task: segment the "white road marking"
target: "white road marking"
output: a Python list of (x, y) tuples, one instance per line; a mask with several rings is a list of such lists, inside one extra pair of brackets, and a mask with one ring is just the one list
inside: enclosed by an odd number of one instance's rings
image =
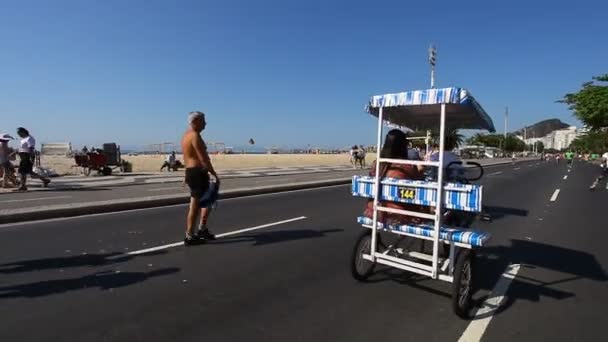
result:
[(478, 310), (473, 319), (459, 339), (458, 342), (480, 341), (495, 313), (502, 304), (506, 293), (512, 281), (516, 276), (520, 269), (520, 264), (510, 264), (507, 268), (497, 283), (489, 296)]
[[(257, 230), (274, 226), (297, 221), (302, 220), (307, 218), (306, 216), (303, 216), (294, 218), (275, 222), (257, 226), (238, 230), (216, 235), (217, 238), (221, 238), (227, 236), (238, 234), (250, 231)], [(183, 241), (178, 242), (155, 247), (139, 250), (133, 251), (126, 253), (112, 256), (105, 259), (107, 260), (112, 260), (121, 258), (126, 256), (143, 254), (165, 249), (176, 247), (185, 245)]]
[(552, 202), (556, 201), (557, 198), (560, 192), (560, 189), (556, 189), (552, 196), (551, 195), (550, 201)]
[(567, 179), (568, 175), (566, 175), (562, 178), (565, 180)]
[(606, 188), (608, 191), (608, 181), (606, 184)]
[(521, 168), (519, 167), (515, 167), (514, 170), (519, 170)]
[(599, 181), (597, 178), (592, 184), (590, 187), (590, 189), (595, 189), (595, 188), (597, 185)]
[(24, 199), (10, 200), (6, 200), (0, 201), (0, 203), (11, 203), (22, 202), (33, 201), (46, 200), (55, 199), (70, 198), (73, 196), (54, 196), (52, 197), (46, 197), (34, 198)]
[(497, 171), (499, 172), (495, 172), (493, 173), (487, 175), (490, 176), (501, 174), (504, 172), (500, 171)]
[[(190, 205), (186, 203), (184, 204), (178, 204), (165, 206), (145, 208), (126, 210), (113, 212), (101, 213), (68, 217), (55, 218), (11, 223), (0, 224), (0, 228), (5, 228), (36, 224), (54, 222), (82, 219), (110, 215), (119, 215), (152, 210), (161, 210), (166, 208), (185, 207)], [(287, 194), (292, 193), (305, 192), (329, 189), (341, 187), (350, 187), (350, 184), (340, 184), (338, 185), (334, 185), (319, 187), (295, 190), (261, 194), (246, 196), (221, 199), (218, 201), (221, 203), (228, 201), (234, 201), (250, 199), (259, 197), (263, 197)]]
[(238, 234), (251, 231), (257, 230), (265, 228), (282, 224), (289, 223), (305, 219), (308, 218), (305, 216), (302, 216), (290, 219), (276, 222), (258, 226), (249, 228), (246, 228), (234, 231), (224, 233), (216, 235), (216, 237), (221, 238), (227, 236), (235, 235)]

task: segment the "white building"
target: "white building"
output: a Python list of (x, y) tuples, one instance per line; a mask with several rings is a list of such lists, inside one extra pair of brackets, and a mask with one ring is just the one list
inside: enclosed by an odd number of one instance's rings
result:
[(558, 150), (567, 149), (575, 138), (580, 135), (585, 133), (581, 130), (577, 130), (576, 126), (571, 126), (564, 129), (556, 130), (543, 137), (536, 138), (532, 138), (524, 139), (520, 137), (527, 145), (532, 145), (538, 141), (542, 142), (545, 149), (553, 149)]

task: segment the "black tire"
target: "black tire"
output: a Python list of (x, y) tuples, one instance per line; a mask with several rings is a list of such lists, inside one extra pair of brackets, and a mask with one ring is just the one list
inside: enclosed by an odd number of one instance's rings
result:
[(471, 250), (461, 248), (457, 254), (454, 272), (454, 277), (452, 287), (452, 304), (454, 312), (460, 317), (464, 319), (470, 319), (471, 300), (473, 289), (473, 276), (474, 272), (473, 267), (473, 262), (474, 256)]
[(371, 231), (367, 229), (358, 236), (351, 258), (351, 271), (352, 275), (356, 280), (361, 281), (365, 281), (373, 272), (375, 267), (375, 263), (368, 260), (362, 258), (362, 254), (369, 254), (371, 250)]
[(104, 176), (110, 176), (112, 173), (112, 169), (108, 167), (103, 167), (101, 170), (101, 174)]

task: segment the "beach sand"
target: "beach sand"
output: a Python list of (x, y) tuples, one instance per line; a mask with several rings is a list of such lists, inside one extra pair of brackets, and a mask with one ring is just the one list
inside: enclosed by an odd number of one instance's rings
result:
[[(333, 166), (350, 165), (350, 158), (349, 154), (329, 154), (325, 155), (309, 154), (261, 154), (257, 155), (235, 154), (229, 155), (212, 155), (211, 159), (214, 166), (218, 171), (227, 170), (248, 169), (270, 167), (292, 167), (315, 166)], [(164, 155), (139, 155), (137, 156), (123, 156), (124, 159), (132, 163), (133, 167), (133, 172), (158, 172), (165, 159)], [(52, 169), (60, 175), (75, 174), (79, 174), (82, 170), (71, 166), (75, 165), (74, 159), (61, 156), (49, 156), (43, 155), (41, 158), (41, 163), (43, 167)], [(375, 156), (368, 153), (367, 158), (368, 164), (372, 162)], [(182, 155), (177, 155), (178, 159), (183, 161)]]

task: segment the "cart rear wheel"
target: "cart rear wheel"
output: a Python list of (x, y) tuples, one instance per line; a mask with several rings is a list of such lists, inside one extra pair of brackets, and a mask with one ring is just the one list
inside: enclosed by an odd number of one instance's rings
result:
[(105, 176), (110, 176), (112, 173), (112, 169), (108, 167), (103, 167), (101, 170), (102, 175)]
[(453, 311), (460, 317), (466, 319), (470, 318), (471, 299), (473, 290), (473, 253), (467, 249), (461, 249), (457, 254), (454, 272), (452, 299)]
[(373, 272), (375, 267), (375, 263), (370, 261), (363, 258), (363, 254), (371, 254), (371, 241), (372, 239), (370, 231), (366, 229), (359, 236), (355, 245), (351, 259), (351, 271), (354, 278), (359, 281), (365, 281)]

